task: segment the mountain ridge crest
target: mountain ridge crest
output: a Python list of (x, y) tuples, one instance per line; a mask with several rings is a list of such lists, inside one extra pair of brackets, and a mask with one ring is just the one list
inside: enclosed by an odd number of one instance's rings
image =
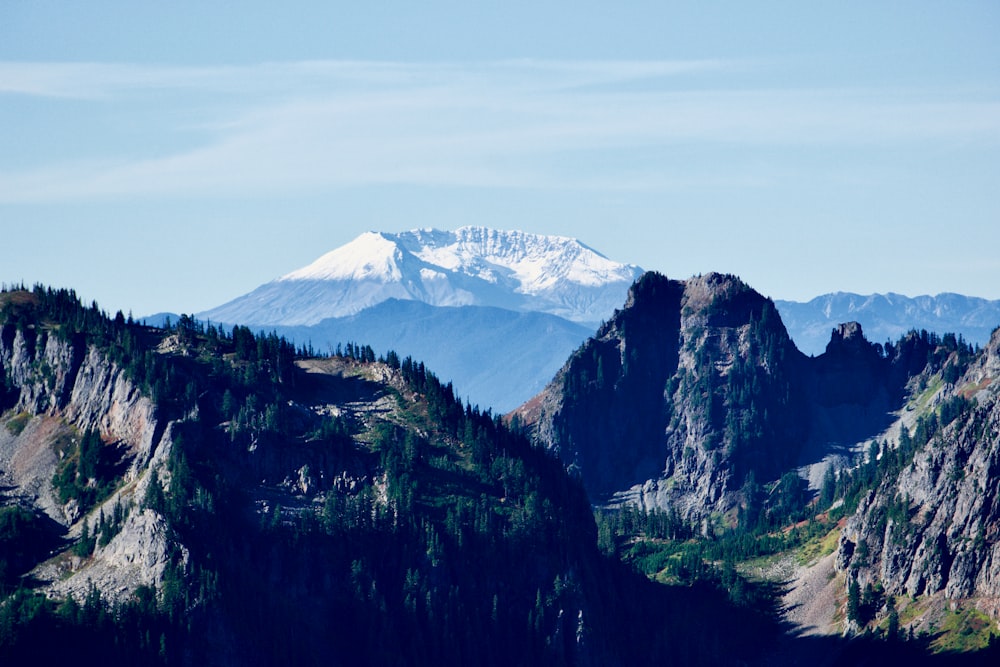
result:
[(352, 315), (391, 298), (420, 301), (437, 306), (486, 305), (518, 311), (531, 310), (553, 314), (575, 322), (597, 325), (621, 302), (630, 284), (644, 271), (638, 266), (616, 262), (578, 241), (568, 237), (467, 226), (451, 231), (424, 229), (398, 233), (367, 232), (315, 260), (225, 304), (198, 314), (198, 318), (221, 322), (260, 325), (310, 325), (329, 318)]

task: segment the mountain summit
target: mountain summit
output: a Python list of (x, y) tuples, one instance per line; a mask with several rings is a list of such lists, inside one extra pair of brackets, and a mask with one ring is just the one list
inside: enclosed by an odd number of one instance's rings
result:
[(674, 509), (699, 521), (714, 513), (720, 517), (745, 502), (746, 487), (759, 482), (776, 483), (788, 470), (799, 470), (818, 482), (829, 465), (844, 467), (864, 444), (893, 425), (894, 413), (902, 409), (910, 377), (957, 350), (971, 354), (953, 335), (945, 339), (912, 334), (886, 347), (869, 342), (857, 322), (841, 324), (833, 332), (824, 354), (808, 358), (794, 347), (774, 303), (732, 275), (712, 273), (677, 282), (651, 271), (634, 284), (626, 305), (572, 355), (545, 390), (515, 412), (521, 424), (527, 426), (536, 443), (558, 453), (568, 465), (576, 468), (593, 501), (600, 503), (630, 502), (646, 508)]
[(317, 259), (314, 263), (289, 273), (219, 307), (200, 313), (197, 317), (215, 321), (261, 325), (313, 325), (325, 319), (355, 315), (365, 309), (391, 299), (420, 301), (435, 306), (492, 306), (510, 310), (544, 312), (577, 322), (596, 325), (621, 304), (630, 284), (643, 272), (639, 267), (615, 262), (576, 240), (567, 237), (539, 235), (516, 231), (501, 231), (478, 227), (464, 227), (451, 231), (426, 229), (399, 233), (368, 232)]

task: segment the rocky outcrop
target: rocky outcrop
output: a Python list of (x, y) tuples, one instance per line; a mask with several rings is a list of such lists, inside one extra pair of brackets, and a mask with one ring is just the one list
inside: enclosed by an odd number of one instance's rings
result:
[(579, 473), (592, 493), (606, 495), (623, 488), (623, 482), (649, 478), (663, 469), (661, 439), (669, 418), (664, 388), (668, 379), (676, 373), (679, 361), (679, 331), (682, 285), (657, 274), (646, 274), (631, 289), (624, 309), (601, 328), (596, 335), (575, 353), (544, 392), (519, 413), (519, 419), (531, 426), (536, 441), (559, 453), (571, 468)]
[(557, 452), (572, 469), (578, 470), (594, 502), (677, 509), (692, 520), (727, 511), (740, 503), (746, 482), (766, 483), (791, 470), (816, 467), (820, 478), (826, 465), (847, 465), (858, 445), (889, 427), (902, 403), (906, 380), (925, 365), (932, 341), (917, 337), (906, 344), (888, 348), (868, 342), (857, 322), (835, 328), (825, 354), (808, 358), (794, 347), (772, 302), (732, 276), (712, 273), (680, 282), (650, 272), (635, 283), (624, 307), (575, 353), (545, 391), (514, 413), (518, 421), (526, 425), (537, 443)]
[(164, 517), (150, 509), (141, 509), (129, 513), (119, 533), (106, 546), (98, 548), (88, 559), (73, 558), (68, 562), (48, 562), (35, 571), (35, 576), (51, 582), (46, 591), (57, 597), (72, 596), (78, 600), (84, 599), (92, 585), (100, 590), (103, 598), (113, 603), (126, 602), (139, 586), (158, 587), (163, 579), (165, 569), (172, 563), (172, 549), (180, 550), (179, 564), (183, 567), (188, 561), (187, 550), (181, 545), (177, 545), (169, 539), (170, 532)]
[[(941, 407), (956, 396), (971, 399), (972, 405), (937, 433), (915, 453), (911, 462), (868, 494), (844, 528), (838, 553), (838, 567), (863, 584), (879, 584), (889, 595), (943, 594), (946, 598), (1000, 597), (1000, 390), (1000, 330), (996, 331), (986, 348), (958, 381), (945, 387), (923, 412), (942, 421)], [(885, 457), (897, 443), (890, 441)]]
[(733, 276), (710, 274), (685, 281), (681, 302), (677, 369), (664, 386), (670, 417), (662, 436), (665, 459), (661, 474), (612, 497), (613, 502), (633, 502), (645, 507), (674, 507), (692, 519), (725, 512), (739, 502), (741, 488), (751, 476), (761, 480), (773, 479), (795, 464), (806, 431), (800, 415), (802, 365), (804, 361), (786, 335), (772, 303)]
[[(772, 303), (732, 276), (709, 274), (680, 283), (650, 272), (634, 284), (626, 304), (591, 340), (578, 350), (545, 391), (516, 414), (530, 428), (536, 441), (558, 452), (572, 468), (578, 469), (593, 499), (599, 502), (633, 502), (648, 507), (676, 506), (689, 516), (704, 515), (731, 507), (748, 471), (770, 476), (782, 463), (791, 463), (797, 452), (784, 446), (797, 427), (793, 420), (778, 419), (762, 427), (761, 420), (773, 395), (781, 402), (798, 400), (789, 387), (802, 360), (781, 328)], [(775, 445), (766, 451), (755, 448), (767, 438)], [(746, 409), (742, 423), (730, 418)]]
[(68, 341), (53, 335), (30, 333), (6, 324), (1, 341), (8, 344), (0, 344), (0, 365), (15, 393), (14, 412), (56, 416), (81, 431), (98, 430), (107, 443), (122, 443), (127, 447), (132, 464), (127, 482), (135, 478), (147, 465), (162, 435), (162, 426), (157, 422), (154, 403), (141, 392), (120, 368), (94, 347), (79, 341)]
[[(165, 467), (172, 437), (170, 425), (159, 421), (154, 403), (142, 393), (126, 373), (93, 345), (88, 345), (79, 337), (67, 340), (47, 331), (5, 324), (0, 333), (0, 374), (5, 380), (8, 419), (16, 415), (17, 429), (0, 427), (0, 480), (5, 488), (6, 501), (42, 511), (64, 530), (63, 538), (79, 537), (84, 523), (93, 532), (100, 511), (109, 517), (116, 503), (125, 508), (122, 528), (109, 543), (97, 547), (92, 557), (45, 563), (32, 573), (39, 581), (52, 581), (46, 591), (59, 597), (68, 593), (82, 599), (93, 582), (105, 596), (122, 601), (140, 585), (157, 585), (169, 550), (164, 519), (151, 511), (138, 509), (153, 467), (160, 469), (164, 485), (170, 484)], [(119, 490), (99, 506), (82, 513), (75, 500), (62, 504), (51, 484), (60, 461), (56, 443), (77, 439), (86, 431), (97, 431), (122, 471), (118, 484)]]

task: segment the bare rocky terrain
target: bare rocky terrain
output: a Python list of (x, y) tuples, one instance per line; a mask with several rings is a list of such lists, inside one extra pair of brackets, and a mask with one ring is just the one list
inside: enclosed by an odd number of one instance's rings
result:
[(838, 574), (834, 568), (835, 554), (829, 554), (806, 566), (794, 565), (790, 577), (787, 581), (788, 591), (782, 598), (783, 616), (800, 636), (821, 635), (836, 635), (840, 633), (840, 625), (836, 620), (839, 609), (843, 601), (843, 576)]

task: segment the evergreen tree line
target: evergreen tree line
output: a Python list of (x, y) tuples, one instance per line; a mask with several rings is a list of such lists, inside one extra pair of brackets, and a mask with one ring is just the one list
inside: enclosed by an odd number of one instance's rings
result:
[[(183, 316), (160, 331), (80, 305), (72, 292), (34, 288), (33, 307), (7, 300), (1, 335), (32, 335), (36, 351), (49, 334), (100, 348), (156, 400), (162, 418), (179, 419), (169, 461), (169, 487), (153, 472), (140, 506), (166, 518), (173, 547), (160, 592), (141, 587), (129, 602), (112, 606), (93, 593), (83, 603), (45, 600), (22, 586), (0, 603), (0, 655), (15, 660), (31, 655), (45, 636), (66, 637), (93, 656), (146, 664), (190, 664), (220, 656), (219, 637), (239, 638), (226, 648), (235, 662), (323, 664), (354, 659), (373, 664), (573, 664), (583, 655), (617, 655), (623, 664), (660, 659), (688, 665), (723, 661), (731, 650), (751, 655), (775, 630), (770, 594), (736, 573), (735, 562), (787, 548), (824, 527), (814, 522), (785, 533), (775, 528), (809, 512), (803, 482), (793, 475), (764, 490), (748, 475), (746, 504), (735, 528), (686, 525), (676, 513), (624, 510), (593, 516), (580, 482), (565, 474), (561, 463), (504, 425), (500, 417), (457, 400), (452, 384), (442, 382), (421, 363), (390, 352), (378, 359), (371, 347), (348, 342), (331, 353), (354, 364), (384, 363), (399, 373), (416, 403), (406, 411), (406, 422), (366, 430), (348, 418), (316, 415), (295, 406), (301, 378), (293, 362), (316, 351), (242, 326), (227, 330)], [(308, 459), (324, 501), (317, 507), (299, 503), (260, 510), (252, 491), (260, 482), (268, 461)], [(60, 471), (61, 484), (77, 495), (112, 468), (103, 445), (88, 432)], [(621, 362), (599, 350), (588, 359), (594, 373), (583, 385), (607, 392), (621, 372)], [(99, 518), (77, 544), (82, 558), (121, 528), (118, 510)], [(34, 519), (5, 511), (0, 517), (0, 544), (31, 533)], [(662, 589), (616, 564), (618, 558), (666, 575), (682, 589)], [(836, 476), (821, 503), (847, 500), (855, 471)], [(755, 383), (775, 381), (747, 368), (745, 387), (734, 384), (731, 391), (751, 401)], [(361, 483), (342, 487), (333, 482), (337, 470), (352, 471)], [(659, 384), (636, 365), (626, 382)], [(44, 647), (58, 660), (64, 657), (61, 645)], [(757, 345), (776, 346), (763, 329)]]

